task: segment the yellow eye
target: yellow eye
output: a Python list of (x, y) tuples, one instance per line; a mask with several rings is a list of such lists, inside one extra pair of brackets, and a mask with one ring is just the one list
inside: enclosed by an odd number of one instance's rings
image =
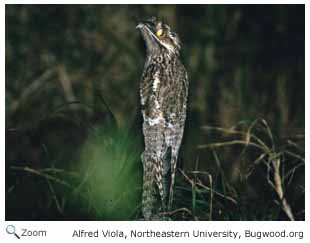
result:
[(157, 37), (161, 37), (163, 35), (163, 31), (164, 30), (160, 29), (156, 32)]

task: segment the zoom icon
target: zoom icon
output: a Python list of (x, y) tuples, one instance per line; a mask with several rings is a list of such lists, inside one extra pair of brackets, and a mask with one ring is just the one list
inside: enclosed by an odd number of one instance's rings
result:
[(16, 238), (20, 239), (20, 236), (16, 233), (16, 229), (14, 225), (9, 225), (6, 227), (6, 231), (8, 234), (15, 235)]

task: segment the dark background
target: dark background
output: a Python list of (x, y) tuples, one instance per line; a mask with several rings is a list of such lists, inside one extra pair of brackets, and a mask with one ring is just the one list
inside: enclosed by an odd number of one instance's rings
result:
[[(275, 170), (273, 161), (280, 161), (279, 171), (284, 195), (296, 220), (304, 220), (304, 143), (305, 109), (305, 5), (6, 5), (6, 163), (6, 220), (132, 220), (141, 218), (140, 207), (142, 167), (140, 157), (143, 147), (139, 101), (139, 83), (146, 51), (143, 41), (135, 27), (139, 21), (155, 16), (162, 18), (179, 34), (182, 42), (181, 58), (188, 71), (190, 86), (188, 116), (179, 163), (173, 218), (177, 220), (288, 220), (282, 200), (272, 186)], [(264, 144), (263, 149), (251, 146), (250, 142)]]

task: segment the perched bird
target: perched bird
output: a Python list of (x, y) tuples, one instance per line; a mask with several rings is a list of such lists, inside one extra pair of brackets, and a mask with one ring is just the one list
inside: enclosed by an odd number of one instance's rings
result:
[(146, 220), (153, 220), (162, 219), (159, 215), (171, 210), (173, 198), (173, 189), (176, 171), (176, 167), (179, 150), (181, 144), (186, 116), (186, 111), (188, 92), (188, 79), (186, 70), (180, 60), (180, 41), (178, 35), (172, 31), (170, 27), (162, 22), (152, 18), (151, 20), (138, 24), (137, 27), (140, 31), (146, 46), (146, 58), (140, 86), (140, 93), (143, 121), (143, 129), (145, 149), (141, 156), (143, 167), (143, 182), (142, 211), (143, 215)]

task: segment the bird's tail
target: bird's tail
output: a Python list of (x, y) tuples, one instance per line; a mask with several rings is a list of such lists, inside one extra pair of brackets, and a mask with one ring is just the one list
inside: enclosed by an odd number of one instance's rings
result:
[(146, 156), (142, 156), (144, 174), (143, 172), (143, 184), (142, 205), (142, 212), (145, 219), (146, 220), (151, 220), (154, 214), (156, 214), (155, 210), (156, 204), (156, 181), (154, 173), (154, 165), (153, 161), (149, 161), (150, 158), (146, 158)]

